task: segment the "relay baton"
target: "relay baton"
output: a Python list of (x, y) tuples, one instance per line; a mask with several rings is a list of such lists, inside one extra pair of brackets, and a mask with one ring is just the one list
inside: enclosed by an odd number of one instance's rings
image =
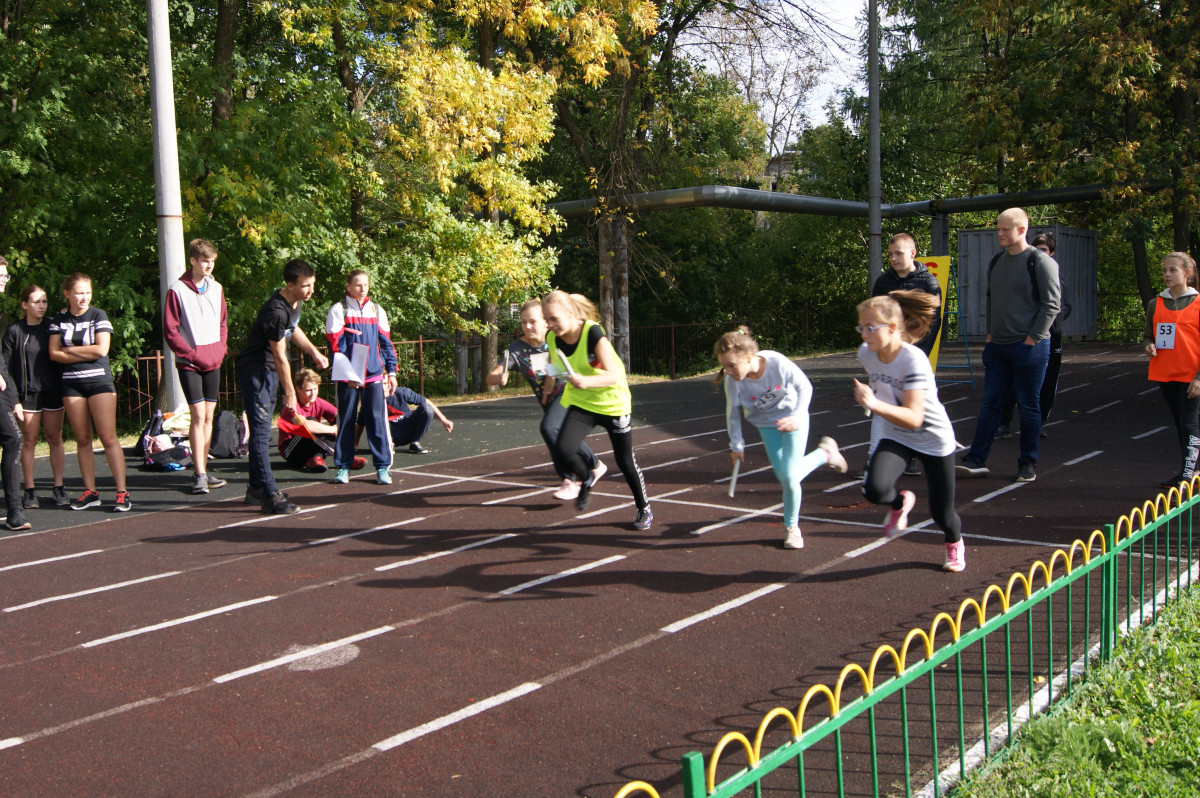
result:
[(736, 486), (740, 468), (741, 461), (735, 459), (733, 466), (728, 492), (728, 497), (733, 498), (735, 494)]

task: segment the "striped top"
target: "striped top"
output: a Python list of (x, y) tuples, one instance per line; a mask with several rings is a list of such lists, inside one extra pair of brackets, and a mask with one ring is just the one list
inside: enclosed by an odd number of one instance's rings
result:
[[(105, 312), (95, 307), (89, 307), (78, 317), (65, 310), (56, 314), (50, 323), (49, 330), (50, 336), (59, 338), (62, 347), (95, 345), (100, 333), (113, 334), (113, 327)], [(62, 379), (65, 384), (87, 380), (112, 380), (108, 356), (103, 356), (94, 360), (75, 363), (62, 364)]]

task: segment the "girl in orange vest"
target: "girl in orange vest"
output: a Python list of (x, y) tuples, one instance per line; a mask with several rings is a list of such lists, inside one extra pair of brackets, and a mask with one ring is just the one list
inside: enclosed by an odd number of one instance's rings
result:
[(1146, 305), (1145, 351), (1150, 356), (1149, 379), (1158, 383), (1177, 430), (1182, 454), (1182, 469), (1177, 475), (1160, 483), (1164, 487), (1176, 487), (1183, 481), (1190, 482), (1194, 476), (1200, 447), (1200, 328), (1200, 302), (1195, 301), (1200, 294), (1196, 289), (1196, 262), (1186, 252), (1171, 252), (1163, 258), (1162, 269), (1166, 289)]

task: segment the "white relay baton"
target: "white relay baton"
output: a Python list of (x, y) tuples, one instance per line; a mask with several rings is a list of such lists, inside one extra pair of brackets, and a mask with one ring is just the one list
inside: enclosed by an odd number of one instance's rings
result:
[(735, 459), (733, 466), (728, 492), (728, 497), (733, 498), (735, 494), (736, 486), (740, 468), (741, 461)]

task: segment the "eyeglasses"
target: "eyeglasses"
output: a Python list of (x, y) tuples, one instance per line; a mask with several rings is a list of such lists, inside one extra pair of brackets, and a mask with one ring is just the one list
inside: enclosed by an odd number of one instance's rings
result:
[(11, 275), (6, 272), (4, 273), (0, 273), (0, 281), (6, 281), (10, 280), (11, 276)]
[(857, 333), (861, 334), (865, 332), (873, 334), (886, 327), (891, 326), (888, 324), (882, 324), (878, 325), (856, 325), (854, 329)]

